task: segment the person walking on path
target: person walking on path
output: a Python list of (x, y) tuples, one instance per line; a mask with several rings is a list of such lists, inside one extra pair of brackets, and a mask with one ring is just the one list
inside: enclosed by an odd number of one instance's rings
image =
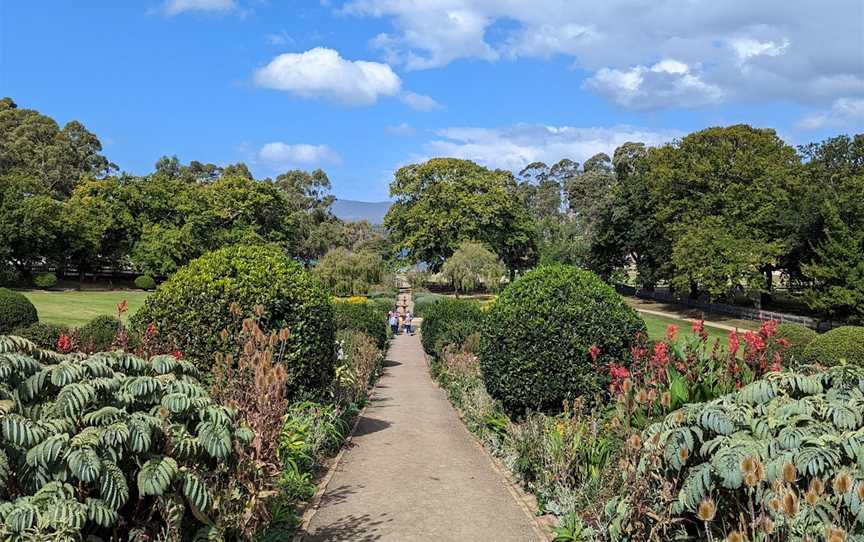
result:
[(410, 335), (414, 335), (413, 326), (413, 316), (410, 310), (407, 310), (405, 317), (405, 328), (406, 332)]
[(388, 318), (388, 322), (394, 335), (398, 333), (398, 319), (395, 311), (391, 311)]

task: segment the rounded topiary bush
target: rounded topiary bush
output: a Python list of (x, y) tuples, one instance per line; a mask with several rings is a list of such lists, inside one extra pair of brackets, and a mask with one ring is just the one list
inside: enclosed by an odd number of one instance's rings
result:
[(838, 364), (843, 360), (850, 364), (864, 366), (864, 326), (841, 326), (816, 337), (804, 348), (803, 361), (807, 363), (817, 363), (827, 366), (833, 366)]
[(88, 352), (92, 352), (108, 350), (112, 345), (122, 324), (118, 318), (107, 315), (101, 315), (92, 319), (84, 325), (78, 328), (76, 332), (81, 349)]
[(134, 283), (135, 287), (144, 290), (152, 290), (156, 288), (156, 283), (153, 277), (149, 275), (142, 275), (135, 278)]
[(0, 288), (0, 333), (6, 334), (17, 327), (27, 326), (38, 321), (38, 314), (35, 307), (24, 295), (5, 288)]
[(334, 305), (334, 312), (336, 331), (349, 330), (365, 332), (371, 338), (379, 349), (386, 348), (389, 337), (389, 329), (387, 319), (387, 312), (378, 307), (371, 301), (359, 302), (336, 301)]
[(36, 344), (40, 348), (48, 350), (56, 350), (58, 347), (58, 341), (62, 333), (69, 335), (69, 330), (61, 325), (37, 322), (27, 326), (19, 327), (12, 330), (11, 334), (25, 338)]
[(33, 280), (34, 284), (37, 288), (44, 289), (48, 289), (52, 288), (56, 286), (58, 282), (57, 276), (53, 273), (41, 273), (36, 275)]
[[(291, 259), (278, 247), (237, 245), (208, 253), (182, 267), (156, 289), (133, 319), (134, 328), (142, 329), (152, 322), (160, 335), (173, 341), (183, 354), (207, 371), (212, 366), (214, 355), (228, 347), (219, 335), (224, 328), (234, 334), (241, 318), (254, 316), (254, 306), (261, 304), (265, 313), (257, 320), (265, 332), (288, 328), (291, 334), (284, 358), (288, 372), (289, 394), (320, 391), (331, 382), (334, 373), (335, 351), (335, 335), (332, 303), (323, 287), (296, 262)], [(233, 316), (229, 307), (236, 302), (240, 307), (240, 316)]]
[[(563, 401), (582, 396), (591, 397), (604, 391), (607, 381), (605, 366), (610, 362), (620, 363), (627, 358), (637, 335), (646, 331), (644, 322), (614, 289), (593, 273), (566, 265), (543, 266), (527, 273), (508, 286), (486, 313), (479, 353), (483, 378), (489, 394), (499, 400), (511, 414), (521, 414), (529, 410), (554, 411), (561, 408)], [(588, 351), (593, 345), (600, 349), (596, 361)]]
[(441, 355), (444, 347), (450, 344), (460, 344), (471, 335), (480, 331), (483, 317), (480, 306), (476, 301), (448, 298), (442, 296), (437, 302), (427, 307), (423, 315), (421, 327), (421, 340), (424, 350), (431, 355)]
[(783, 323), (778, 326), (774, 336), (774, 343), (780, 340), (785, 340), (788, 344), (783, 351), (783, 355), (784, 363), (787, 367), (799, 364), (804, 360), (804, 352), (809, 343), (819, 335), (814, 330), (799, 324)]

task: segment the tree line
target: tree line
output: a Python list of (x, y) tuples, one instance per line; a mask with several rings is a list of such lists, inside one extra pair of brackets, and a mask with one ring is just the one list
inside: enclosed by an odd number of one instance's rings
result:
[(797, 293), (813, 311), (834, 319), (864, 321), (864, 135), (843, 135), (795, 148), (785, 143), (773, 130), (737, 125), (704, 129), (657, 148), (633, 141), (619, 146), (611, 156), (600, 152), (581, 164), (566, 158), (552, 165), (534, 162), (515, 175), (508, 171), (488, 169), (466, 160), (438, 159), (398, 169), (390, 190), (396, 201), (384, 220), (393, 242), (408, 260), (426, 262), (437, 272), (465, 240), (477, 240), (492, 249), (512, 273), (540, 263), (567, 262), (594, 270), (606, 279), (633, 282), (648, 290), (664, 284), (680, 295), (725, 300), (737, 294), (760, 294), (759, 303), (769, 301), (780, 283)]
[(333, 247), (371, 246), (380, 249), (383, 233), (368, 223), (343, 223), (329, 211), (333, 198), (326, 172), (290, 170), (276, 177), (256, 180), (243, 162), (223, 167), (195, 161), (182, 165), (176, 157), (159, 158), (153, 172), (139, 177), (120, 172), (103, 154), (100, 139), (75, 120), (61, 128), (54, 120), (34, 110), (19, 108), (9, 97), (0, 101), (0, 283), (26, 282), (33, 269), (51, 267), (62, 273), (73, 268), (79, 275), (104, 268), (129, 269), (142, 273), (165, 277), (187, 262), (215, 248), (236, 243), (275, 243), (303, 262), (315, 261)]

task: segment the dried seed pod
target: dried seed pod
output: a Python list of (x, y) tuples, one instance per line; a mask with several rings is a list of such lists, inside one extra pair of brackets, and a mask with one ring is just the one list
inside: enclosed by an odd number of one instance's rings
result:
[(702, 521), (706, 523), (710, 522), (714, 519), (716, 512), (716, 505), (713, 499), (707, 498), (701, 501), (698, 506), (697, 517)]

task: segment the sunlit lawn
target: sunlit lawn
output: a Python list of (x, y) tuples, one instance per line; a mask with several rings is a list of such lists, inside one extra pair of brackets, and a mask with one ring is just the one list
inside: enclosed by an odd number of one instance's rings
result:
[[(669, 325), (673, 324), (679, 327), (679, 336), (693, 333), (691, 327), (693, 322), (640, 312), (640, 315), (646, 323), (649, 338), (652, 340), (658, 340), (663, 338)], [(729, 331), (707, 325), (706, 324), (705, 329), (709, 337), (709, 344), (713, 345), (716, 339), (720, 339), (721, 346), (726, 346)]]
[(148, 292), (136, 290), (100, 291), (79, 291), (75, 290), (57, 291), (32, 290), (23, 292), (37, 308), (40, 322), (58, 324), (68, 326), (80, 326), (96, 316), (101, 315), (117, 315), (117, 304), (124, 300), (128, 301), (128, 311), (125, 316), (127, 318), (136, 312), (143, 304)]

